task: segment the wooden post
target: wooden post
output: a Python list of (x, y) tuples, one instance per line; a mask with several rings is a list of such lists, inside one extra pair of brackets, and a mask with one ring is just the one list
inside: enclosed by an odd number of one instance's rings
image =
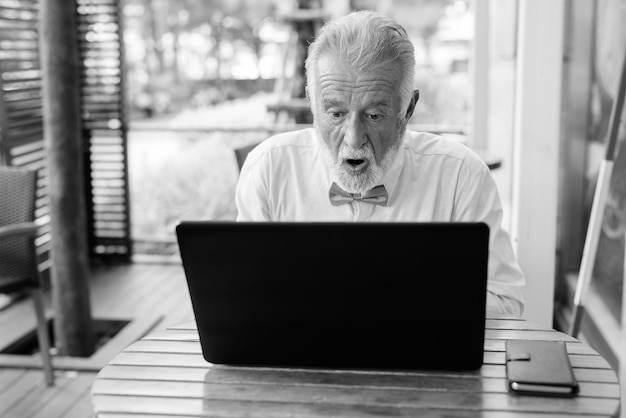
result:
[(75, 14), (77, 9), (76, 0), (46, 0), (41, 2), (40, 17), (40, 44), (43, 75), (43, 99), (45, 140), (48, 168), (52, 246), (51, 250), (52, 296), (55, 320), (55, 340), (59, 355), (86, 357), (94, 352), (94, 340), (88, 282), (89, 274), (86, 211), (84, 192), (84, 170), (80, 106), (80, 66), (76, 36), (76, 23)]

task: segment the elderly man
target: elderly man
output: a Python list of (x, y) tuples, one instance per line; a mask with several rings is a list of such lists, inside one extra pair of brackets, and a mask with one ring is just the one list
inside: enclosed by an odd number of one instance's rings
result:
[[(314, 128), (280, 134), (264, 141), (249, 154), (242, 169), (236, 193), (238, 221), (341, 221), (484, 222), (490, 227), (490, 243), (487, 314), (520, 316), (523, 309), (522, 291), (525, 281), (514, 254), (509, 236), (501, 227), (502, 209), (497, 188), (485, 163), (464, 145), (430, 134), (405, 130), (420, 96), (413, 89), (415, 65), (414, 49), (403, 27), (385, 16), (372, 12), (363, 11), (353, 13), (326, 24), (310, 47), (306, 64), (308, 93), (314, 118)], [(371, 253), (375, 255), (376, 245), (407, 245), (403, 243), (371, 243)], [(446, 295), (438, 295), (444, 308)]]

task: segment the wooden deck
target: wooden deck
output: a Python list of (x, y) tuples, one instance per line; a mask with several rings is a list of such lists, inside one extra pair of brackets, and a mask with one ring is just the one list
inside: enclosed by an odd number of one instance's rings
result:
[[(94, 319), (126, 319), (131, 321), (120, 333), (89, 359), (55, 358), (55, 387), (46, 387), (42, 370), (38, 368), (39, 356), (5, 355), (0, 356), (0, 416), (6, 418), (46, 417), (88, 418), (93, 416), (90, 395), (90, 388), (100, 367), (125, 347), (150, 331), (167, 327), (194, 318), (182, 267), (179, 263), (137, 263), (122, 266), (102, 267), (93, 270), (90, 282), (92, 311)], [(0, 312), (0, 349), (34, 326), (35, 317), (30, 299), (24, 299)]]

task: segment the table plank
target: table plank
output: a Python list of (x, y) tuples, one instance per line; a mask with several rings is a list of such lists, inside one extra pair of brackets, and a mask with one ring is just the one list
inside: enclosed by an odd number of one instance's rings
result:
[[(548, 329), (539, 329), (532, 327), (523, 328), (521, 325), (516, 328), (499, 327), (485, 328), (485, 338), (490, 339), (504, 340), (513, 339), (520, 339), (552, 341), (579, 342), (575, 338), (563, 333), (559, 333)], [(195, 322), (191, 321), (167, 330), (156, 332), (148, 337), (154, 340), (161, 339), (199, 341), (198, 333), (195, 327)]]
[[(160, 332), (154, 333), (160, 335), (152, 335), (136, 342), (124, 350), (127, 351), (137, 352), (142, 351), (167, 351), (176, 352), (176, 343), (180, 349), (180, 352), (193, 353), (201, 353), (201, 350), (198, 339), (194, 340), (185, 335), (178, 335), (180, 331), (176, 331), (175, 333), (167, 338), (162, 338)], [(569, 354), (582, 354), (594, 356), (598, 356), (597, 352), (591, 348), (579, 342), (565, 342)], [(485, 339), (484, 350), (491, 352), (505, 352), (505, 341), (500, 339)]]
[[(555, 331), (542, 325), (533, 322), (518, 318), (509, 318), (487, 317), (485, 321), (485, 329), (497, 329), (540, 330), (546, 330), (554, 332)], [(196, 322), (193, 320), (188, 320), (167, 328), (173, 330), (189, 330), (196, 331)]]
[(133, 352), (138, 353), (142, 352), (149, 353), (164, 353), (187, 354), (201, 355), (202, 351), (198, 342), (192, 341), (153, 340), (140, 340), (133, 344), (124, 351), (127, 352)]
[(93, 392), (102, 395), (118, 395), (157, 398), (190, 398), (262, 403), (269, 402), (285, 404), (285, 408), (290, 408), (292, 404), (315, 403), (349, 405), (354, 407), (369, 406), (402, 406), (417, 409), (448, 409), (505, 410), (544, 413), (578, 413), (608, 415), (617, 410), (620, 400), (588, 397), (579, 397), (568, 399), (522, 396), (511, 396), (507, 393), (441, 390), (427, 390), (420, 387), (410, 388), (390, 388), (383, 386), (370, 387), (356, 386), (337, 386), (306, 384), (296, 384), (284, 385), (257, 382), (224, 384), (208, 382), (181, 382), (145, 381), (139, 386), (135, 381), (121, 380), (97, 380), (93, 386)]
[[(318, 370), (277, 371), (271, 374), (265, 369), (229, 367), (213, 367), (210, 372), (205, 368), (189, 368), (181, 369), (169, 367), (149, 366), (117, 366), (113, 365), (104, 369), (99, 375), (99, 379), (125, 380), (141, 381), (146, 380), (192, 382), (208, 382), (226, 384), (246, 382), (272, 383), (284, 385), (298, 384), (304, 380), (309, 384), (336, 386), (353, 386), (360, 385), (366, 387), (419, 388), (432, 390), (445, 389), (460, 391), (480, 390), (485, 392), (508, 393), (506, 378), (483, 378), (479, 376), (457, 376), (453, 379), (434, 373), (384, 373), (342, 372)], [(619, 396), (619, 385), (594, 382), (579, 382), (582, 396), (614, 398)], [(479, 379), (483, 380), (478, 384)]]
[(141, 339), (144, 340), (161, 340), (184, 341), (192, 341), (199, 342), (199, 337), (198, 333), (196, 329), (169, 329), (156, 331)]
[[(573, 368), (583, 368), (612, 369), (606, 360), (599, 356), (569, 354), (569, 358)], [(484, 352), (484, 364), (498, 364), (502, 365), (505, 364), (506, 354), (505, 352)]]
[[(181, 329), (174, 329), (172, 330), (167, 330), (157, 331), (143, 338), (141, 341), (169, 341), (192, 342), (199, 342), (199, 338), (197, 330)], [(569, 353), (576, 354), (598, 355), (598, 353), (590, 347), (578, 341), (566, 341), (567, 348)], [(505, 351), (505, 340), (503, 339), (485, 338), (485, 350), (490, 351)], [(131, 345), (130, 349), (133, 349)]]
[[(142, 340), (137, 342), (125, 350), (128, 353), (161, 353), (166, 354), (170, 353), (183, 354), (192, 354), (201, 355), (201, 347), (197, 342), (189, 341), (153, 340)], [(597, 355), (590, 355), (586, 354), (580, 355), (570, 353), (570, 360), (573, 367), (610, 369), (611, 367), (603, 358)], [(498, 352), (486, 351), (484, 355), (484, 362), (487, 364), (504, 364), (506, 355), (503, 346), (503, 350)]]
[(531, 330), (544, 330), (548, 329), (544, 326), (534, 322), (518, 318), (507, 318), (487, 317), (485, 321), (485, 329), (515, 329), (524, 330), (522, 329)]
[[(175, 416), (208, 416), (201, 411), (210, 411), (210, 416), (216, 418), (241, 416), (242, 408), (246, 411), (245, 416), (249, 418), (265, 418), (269, 417), (282, 418), (292, 418), (296, 416), (300, 418), (340, 417), (347, 418), (361, 418), (365, 416), (380, 416), (409, 417), (414, 418), (418, 413), (420, 418), (440, 418), (444, 416), (452, 416), (460, 418), (474, 418), (478, 416), (485, 418), (536, 418), (538, 414), (534, 412), (502, 411), (487, 411), (440, 409), (435, 410), (417, 409), (401, 406), (376, 406), (366, 405), (354, 407), (345, 405), (325, 404), (292, 404), (287, 407), (282, 403), (258, 402), (248, 405), (230, 401), (205, 399), (149, 398), (140, 398), (119, 396), (97, 395), (94, 400), (100, 405), (106, 405), (97, 416), (101, 418), (144, 418), (168, 415)], [(589, 418), (589, 415), (579, 414), (553, 413), (549, 418)], [(127, 413), (115, 413), (120, 410)]]
[[(565, 342), (567, 350), (569, 354), (578, 354), (585, 355), (598, 356), (598, 354), (595, 350), (588, 346), (577, 341), (569, 341)], [(484, 344), (484, 351), (501, 352), (505, 352), (505, 340), (494, 339), (490, 339), (486, 338)]]
[[(584, 382), (582, 381), (591, 382), (616, 384), (618, 383), (616, 375), (612, 370), (606, 369), (595, 369), (573, 368), (574, 375), (579, 382)], [(484, 365), (480, 370), (482, 377), (499, 378), (506, 378), (506, 368), (502, 365)]]
[(548, 330), (522, 330), (500, 329), (485, 329), (485, 338), (504, 340), (518, 339), (523, 340), (553, 341), (574, 342), (578, 341), (575, 338), (563, 333), (560, 333)]
[[(172, 356), (167, 353), (144, 353), (122, 352), (111, 361), (110, 364), (117, 365), (152, 366), (183, 367), (210, 367), (210, 364), (205, 361), (201, 356), (190, 354), (180, 354)], [(598, 369), (574, 368), (574, 373), (577, 379), (581, 381), (612, 383), (617, 383), (617, 379), (615, 373), (610, 369)], [(483, 377), (506, 377), (506, 371), (503, 364), (484, 364), (478, 371), (464, 372), (465, 375), (479, 375)]]

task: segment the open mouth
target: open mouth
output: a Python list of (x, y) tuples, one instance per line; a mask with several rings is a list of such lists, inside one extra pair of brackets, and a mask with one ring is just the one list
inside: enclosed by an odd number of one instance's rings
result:
[(347, 158), (343, 160), (342, 165), (345, 171), (353, 175), (357, 175), (364, 172), (368, 165), (368, 160), (366, 159)]
[(346, 159), (346, 161), (350, 166), (355, 168), (364, 163), (366, 161), (362, 159)]

